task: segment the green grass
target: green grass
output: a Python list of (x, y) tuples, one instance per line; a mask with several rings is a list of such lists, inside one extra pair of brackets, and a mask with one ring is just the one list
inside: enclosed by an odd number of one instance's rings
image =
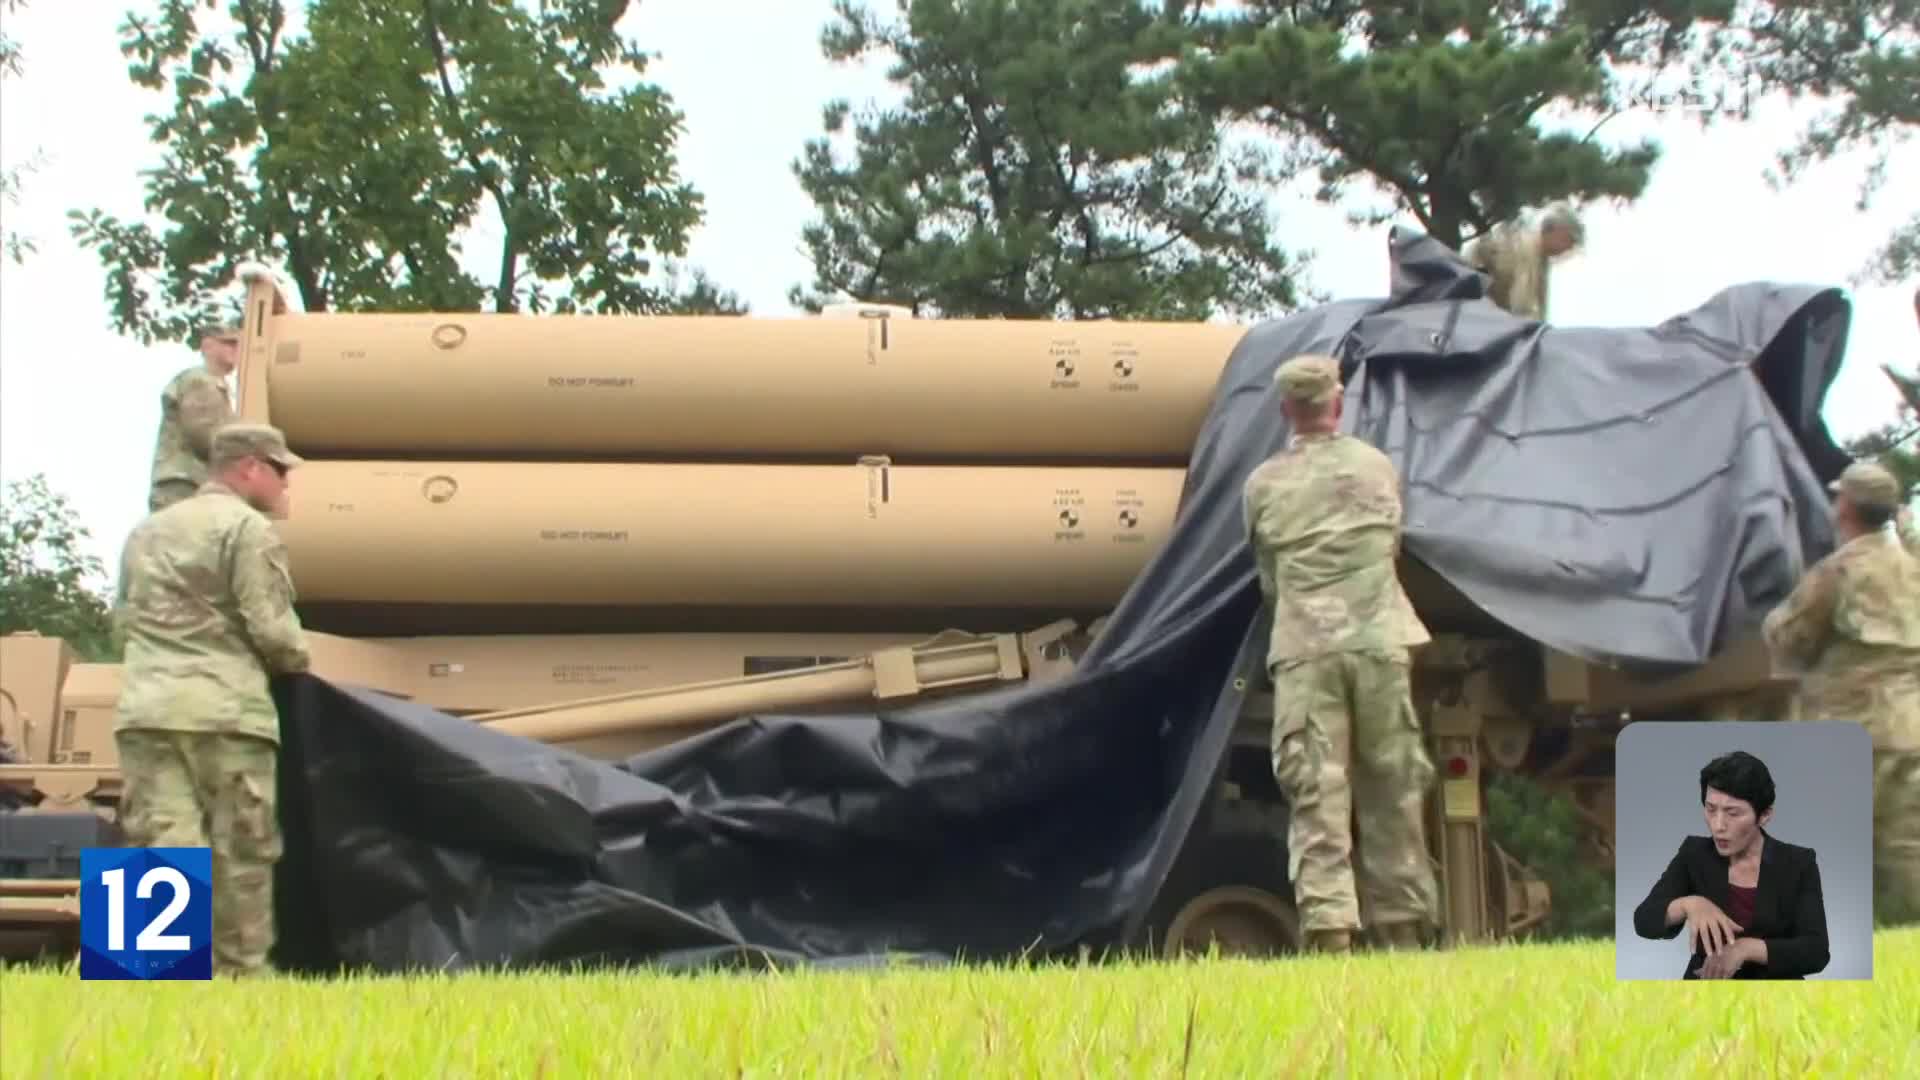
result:
[(1170, 965), (935, 969), (678, 977), (637, 974), (439, 977), (233, 983), (82, 983), (71, 970), (12, 970), (0, 976), (0, 1075), (10, 1078), (203, 1075), (277, 1077), (892, 1076), (1679, 1076), (1920, 1076), (1920, 928), (1877, 934), (1874, 981), (1788, 984), (1616, 983), (1610, 942), (1272, 961), (1206, 960)]

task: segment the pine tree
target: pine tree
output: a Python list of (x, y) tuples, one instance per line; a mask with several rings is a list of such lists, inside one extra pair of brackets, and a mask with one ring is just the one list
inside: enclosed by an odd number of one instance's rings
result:
[(1557, 3), (1428, 1), (1415, 5), (1374, 5), (1337, 0), (1249, 0), (1226, 13), (1210, 13), (1204, 3), (1171, 0), (1168, 11), (1190, 28), (1191, 38), (1176, 77), (1191, 105), (1262, 125), (1288, 148), (1290, 174), (1319, 173), (1321, 200), (1346, 204), (1355, 179), (1368, 180), (1388, 196), (1387, 203), (1353, 211), (1355, 223), (1379, 224), (1402, 212), (1411, 213), (1430, 236), (1456, 248), (1498, 223), (1555, 200), (1635, 199), (1643, 192), (1660, 151), (1651, 140), (1613, 149), (1595, 141), (1596, 132), (1548, 132), (1541, 127), (1541, 111), (1557, 105), (1609, 114), (1630, 107), (1644, 96), (1644, 86), (1619, 73), (1615, 65), (1639, 65), (1653, 71), (1678, 61), (1702, 20), (1726, 17), (1731, 4), (1681, 1), (1644, 6), (1597, 0)]
[(835, 295), (906, 305), (921, 315), (1189, 319), (1225, 314), (1259, 317), (1295, 304), (1294, 264), (1274, 240), (1261, 163), (1228, 152), (1213, 116), (1183, 107), (1171, 87), (1139, 70), (1176, 53), (1184, 31), (1133, 0), (902, 0), (900, 22), (884, 22), (851, 0), (842, 0), (821, 40), (827, 57), (845, 62), (883, 51), (893, 58), (890, 77), (907, 91), (904, 104), (853, 120), (849, 104), (835, 101), (824, 109), (828, 135), (851, 134), (852, 160), (843, 164), (828, 137), (811, 140), (794, 170), (821, 215), (802, 234), (815, 269), (811, 289), (792, 289), (793, 302), (814, 311)]

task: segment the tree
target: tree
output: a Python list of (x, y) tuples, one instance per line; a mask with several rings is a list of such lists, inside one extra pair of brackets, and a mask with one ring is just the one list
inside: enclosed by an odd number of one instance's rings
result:
[(662, 291), (669, 299), (659, 310), (662, 314), (701, 315), (747, 315), (751, 308), (738, 294), (723, 288), (703, 269), (695, 268), (689, 273), (684, 264), (677, 260), (669, 260), (665, 263), (666, 281)]
[[(96, 249), (108, 271), (106, 290), (115, 329), (146, 342), (186, 339), (197, 321), (237, 311), (222, 300), (239, 263), (253, 258), (283, 265), (307, 311), (527, 310), (672, 311), (676, 298), (646, 281), (654, 255), (680, 256), (702, 215), (700, 196), (677, 178), (673, 147), (682, 119), (663, 90), (639, 80), (646, 57), (615, 34), (629, 0), (545, 0), (538, 13), (484, 0), (309, 0), (303, 37), (290, 35), (284, 0), (229, 0), (225, 25), (214, 25), (213, 0), (156, 0), (158, 18), (130, 15), (121, 30), (132, 81), (151, 90), (173, 89), (172, 112), (148, 117), (163, 163), (147, 174), (147, 209), (169, 223), (165, 231), (95, 211), (73, 214), (75, 238)], [(484, 279), (467, 274), (459, 255), (484, 209), (498, 217), (497, 246)]]
[(1631, 106), (1640, 92), (1624, 73), (1627, 65), (1655, 71), (1677, 60), (1695, 27), (1728, 15), (1728, 0), (1687, 0), (1642, 4), (1589, 0), (1555, 3), (1434, 0), (1417, 5), (1373, 5), (1343, 0), (1249, 0), (1230, 14), (1206, 14), (1204, 1), (1168, 0), (1169, 13), (1190, 28), (1191, 42), (1172, 76), (1192, 106), (1258, 123), (1288, 147), (1288, 174), (1318, 170), (1322, 202), (1340, 203), (1355, 177), (1369, 178), (1391, 203), (1351, 213), (1356, 224), (1380, 224), (1400, 212), (1412, 213), (1426, 233), (1456, 249), (1493, 225), (1554, 200), (1635, 199), (1643, 192), (1659, 151), (1651, 140), (1611, 150), (1594, 141), (1599, 126), (1583, 134), (1546, 132), (1538, 126), (1541, 111), (1554, 104), (1611, 115)]
[[(1497, 771), (1490, 774), (1486, 787), (1486, 822), (1490, 836), (1508, 855), (1533, 871), (1547, 884), (1550, 898), (1549, 916), (1526, 936), (1535, 941), (1579, 940), (1610, 937), (1614, 926), (1614, 877), (1609, 849), (1594, 841), (1606, 835), (1582, 818), (1570, 794), (1521, 773)], [(1608, 857), (1594, 859), (1596, 847)]]
[[(1260, 176), (1258, 161), (1231, 159), (1213, 117), (1187, 109), (1134, 70), (1175, 50), (1179, 31), (1136, 0), (901, 0), (902, 23), (884, 23), (852, 0), (840, 0), (820, 43), (827, 57), (843, 63), (881, 52), (892, 56), (891, 79), (906, 90), (906, 102), (852, 122), (853, 161), (840, 164), (828, 137), (810, 140), (793, 170), (821, 216), (802, 231), (816, 273), (811, 292), (795, 287), (792, 302), (815, 311), (834, 293), (907, 306), (924, 315), (1102, 318), (1200, 319), (1220, 312), (1263, 314), (1295, 303), (1294, 265), (1273, 241), (1264, 194), (1247, 182)], [(851, 107), (837, 100), (823, 110), (828, 136), (847, 132)]]
[(1911, 501), (1920, 498), (1920, 414), (1910, 407), (1900, 406), (1896, 420), (1863, 433), (1847, 441), (1844, 448), (1856, 460), (1876, 462), (1894, 474)]
[[(44, 162), (44, 155), (36, 151), (28, 160), (18, 165), (0, 167), (0, 203), (18, 205), (23, 175), (33, 171)], [(23, 54), (17, 42), (0, 29), (0, 82), (10, 75), (17, 77), (24, 72)], [(31, 237), (10, 228), (0, 229), (0, 245), (15, 262), (24, 264), (27, 255), (37, 251), (37, 245)], [(25, 0), (5, 0), (3, 8), (8, 15), (18, 13), (25, 5)]]
[(64, 497), (53, 491), (43, 476), (37, 475), (9, 485), (0, 508), (0, 635), (26, 631), (64, 639), (85, 662), (110, 662), (118, 659), (106, 589), (92, 580), (106, 577), (100, 561), (83, 550), (90, 535)]
[[(1836, 104), (1834, 110), (1815, 121), (1779, 154), (1776, 185), (1796, 180), (1811, 166), (1854, 148), (1869, 147), (1875, 153), (1860, 189), (1858, 209), (1866, 210), (1884, 183), (1889, 153), (1920, 130), (1920, 6), (1906, 0), (1807, 0), (1803, 3), (1753, 4), (1741, 24), (1742, 76), (1764, 90), (1781, 91), (1795, 99), (1812, 97)], [(1890, 236), (1859, 274), (1860, 283), (1893, 284), (1920, 272), (1920, 210), (1917, 206), (1913, 217)], [(1915, 186), (1908, 182), (1899, 187), (1911, 196)]]

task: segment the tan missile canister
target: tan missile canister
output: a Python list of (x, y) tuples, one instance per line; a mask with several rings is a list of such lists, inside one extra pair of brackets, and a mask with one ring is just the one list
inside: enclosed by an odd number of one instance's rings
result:
[(296, 589), (302, 603), (755, 606), (1041, 607), (1088, 608), (1114, 604), (1171, 530), (1184, 470), (998, 466), (786, 465), (310, 461), (294, 473), (289, 518), (278, 523), (287, 544)]
[(1215, 324), (906, 319), (876, 309), (870, 318), (811, 318), (323, 314), (276, 316), (257, 360), (266, 366), (268, 415), (298, 451), (317, 456), (506, 456), (536, 454), (647, 458), (852, 457), (862, 454), (1005, 461), (1106, 459), (1183, 464), (1213, 399), (1215, 384), (1245, 327)]

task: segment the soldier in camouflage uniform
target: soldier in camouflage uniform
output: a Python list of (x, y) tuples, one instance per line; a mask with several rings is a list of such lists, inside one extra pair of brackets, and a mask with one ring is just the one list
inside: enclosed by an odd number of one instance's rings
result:
[(1556, 203), (1544, 212), (1537, 223), (1529, 225), (1513, 222), (1502, 223), (1469, 245), (1463, 255), (1469, 263), (1492, 278), (1488, 298), (1497, 305), (1521, 317), (1544, 321), (1547, 317), (1549, 279), (1552, 261), (1576, 249), (1584, 240), (1584, 226), (1575, 211), (1565, 203)]
[(181, 371), (164, 387), (161, 397), (161, 422), (157, 433), (150, 478), (149, 512), (156, 511), (192, 495), (207, 478), (211, 434), (234, 416), (226, 379), (239, 363), (239, 329), (230, 327), (211, 330), (200, 341), (203, 363)]
[(226, 975), (263, 972), (273, 940), (273, 871), (282, 849), (275, 802), (279, 723), (268, 680), (274, 674), (307, 670), (309, 659), (304, 633), (292, 607), (294, 595), (284, 550), (267, 516), (284, 514), (289, 471), (300, 463), (273, 427), (239, 424), (223, 427), (210, 438), (211, 478), (191, 497), (150, 515), (133, 530), (124, 547), (115, 608), (117, 630), (125, 644), (124, 688), (118, 702), (115, 735), (125, 780), (122, 823), (135, 846), (211, 846), (215, 971)]
[(1868, 729), (1872, 739), (1874, 767), (1874, 871), (1877, 914), (1892, 923), (1920, 919), (1920, 534), (1901, 505), (1899, 485), (1892, 473), (1877, 464), (1855, 463), (1835, 483), (1834, 521), (1842, 544), (1812, 567), (1784, 602), (1766, 617), (1762, 629), (1777, 669), (1801, 677), (1792, 712), (1797, 720), (1855, 720)]
[(1338, 430), (1342, 399), (1338, 365), (1330, 356), (1294, 357), (1275, 376), (1294, 433), (1288, 447), (1255, 469), (1244, 484), (1244, 511), (1264, 596), (1274, 611), (1267, 661), (1276, 692), (1271, 749), (1274, 774), (1290, 805), (1289, 872), (1309, 949), (1345, 952), (1363, 923), (1352, 855), (1358, 846), (1358, 877), (1371, 930), (1393, 947), (1418, 947), (1439, 920), (1437, 886), (1425, 837), (1424, 800), (1437, 776), (1410, 693), (1410, 649), (1431, 640), (1396, 576), (1402, 513), (1396, 470), (1383, 452)]

